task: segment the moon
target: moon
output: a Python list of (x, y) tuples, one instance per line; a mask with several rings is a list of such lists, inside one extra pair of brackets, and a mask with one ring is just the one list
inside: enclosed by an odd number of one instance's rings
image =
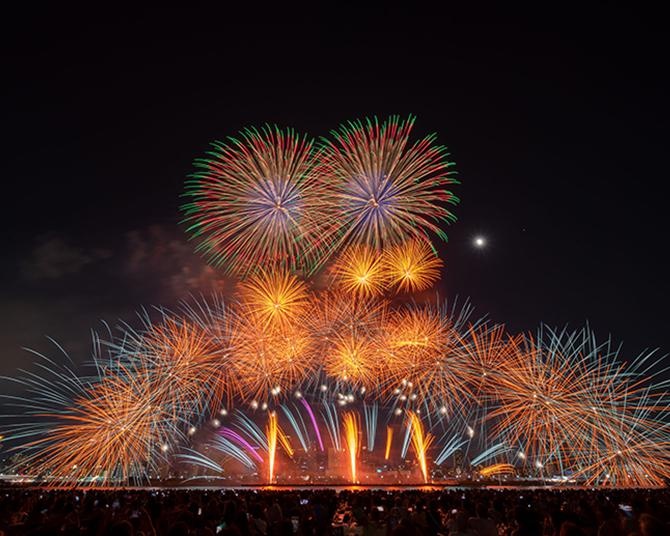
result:
[(486, 246), (487, 242), (486, 238), (480, 235), (474, 237), (473, 241), (473, 245), (477, 248), (483, 248)]

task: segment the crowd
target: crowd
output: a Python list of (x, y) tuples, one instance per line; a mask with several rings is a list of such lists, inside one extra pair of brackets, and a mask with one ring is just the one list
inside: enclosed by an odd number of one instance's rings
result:
[(77, 491), (7, 488), (0, 491), (0, 536), (31, 535), (151, 536), (158, 535), (180, 536), (341, 535), (401, 536), (410, 535), (480, 536), (653, 536), (670, 534), (670, 490), (656, 490), (459, 489), (453, 488), (432, 491), (410, 490), (261, 490), (190, 490), (186, 489), (110, 490)]

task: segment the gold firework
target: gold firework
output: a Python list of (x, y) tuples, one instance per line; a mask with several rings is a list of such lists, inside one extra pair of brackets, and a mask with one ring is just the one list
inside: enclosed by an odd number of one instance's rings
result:
[(262, 270), (241, 284), (241, 294), (242, 300), (246, 307), (246, 312), (259, 318), (263, 324), (265, 328), (287, 328), (296, 324), (305, 310), (308, 303), (308, 293), (306, 285), (296, 277), (285, 271), (279, 270)]
[(390, 285), (396, 288), (398, 292), (416, 292), (425, 290), (433, 285), (439, 279), (442, 262), (434, 253), (425, 241), (414, 240), (399, 244), (384, 253), (384, 268)]
[(378, 252), (366, 246), (359, 245), (347, 248), (338, 259), (333, 268), (333, 273), (337, 286), (356, 297), (369, 298), (382, 294), (386, 287), (387, 283), (382, 257)]

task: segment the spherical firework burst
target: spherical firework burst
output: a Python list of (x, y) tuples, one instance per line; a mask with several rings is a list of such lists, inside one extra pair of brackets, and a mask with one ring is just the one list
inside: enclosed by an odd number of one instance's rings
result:
[(374, 341), (363, 336), (343, 335), (334, 341), (332, 353), (324, 356), (323, 365), (324, 370), (328, 376), (340, 381), (368, 387), (377, 385), (380, 381), (380, 374), (382, 370), (380, 359), (380, 353)]
[(230, 366), (231, 372), (231, 382), (237, 395), (243, 400), (263, 401), (300, 384), (306, 378), (314, 372), (313, 345), (309, 332), (300, 326), (294, 326), (289, 329), (276, 329), (268, 330), (263, 322), (254, 314), (240, 314), (231, 339), (233, 350)]
[(183, 206), (189, 231), (199, 242), (198, 249), (204, 252), (213, 264), (232, 274), (245, 275), (261, 266), (276, 265), (309, 273), (319, 266), (330, 248), (328, 238), (331, 234), (330, 227), (334, 224), (328, 190), (315, 172), (315, 159), (312, 140), (296, 134), (291, 129), (283, 130), (268, 126), (260, 130), (248, 129), (242, 131), (239, 138), (229, 138), (227, 143), (215, 142), (207, 157), (196, 160), (197, 170), (186, 184), (186, 195), (193, 199)]
[(360, 245), (347, 248), (339, 257), (333, 268), (333, 273), (336, 285), (352, 295), (367, 298), (376, 296), (382, 293), (386, 288), (387, 280), (381, 255), (367, 246)]
[(241, 284), (241, 296), (246, 308), (245, 313), (256, 316), (266, 328), (288, 328), (294, 325), (304, 312), (308, 302), (308, 292), (305, 284), (296, 277), (283, 270), (262, 270)]
[(490, 326), (484, 324), (477, 326), (470, 326), (463, 335), (456, 335), (459, 339), (458, 344), (467, 368), (472, 371), (473, 386), (476, 393), (484, 395), (491, 392), (489, 383), (495, 381), (496, 374), (504, 372), (504, 368), (509, 361), (510, 355), (522, 344), (523, 336), (519, 335), (511, 337), (507, 334), (503, 325)]
[(382, 328), (382, 336), (384, 356), (384, 366), (388, 374), (393, 380), (390, 385), (396, 388), (402, 385), (420, 397), (420, 402), (434, 402), (433, 407), (451, 407), (453, 403), (462, 404), (471, 396), (468, 385), (471, 373), (458, 350), (458, 334), (451, 319), (436, 308), (430, 307), (415, 308), (411, 307), (394, 312)]
[(412, 240), (397, 245), (385, 252), (384, 259), (385, 270), (390, 285), (395, 286), (398, 292), (409, 292), (422, 291), (430, 287), (439, 279), (440, 269), (443, 265), (442, 261), (437, 257), (425, 241)]
[(568, 332), (542, 328), (536, 337), (526, 337), (524, 341), (512, 346), (505, 366), (498, 369), (493, 383), (496, 406), (486, 417), (495, 423), (492, 430), (494, 436), (504, 438), (511, 445), (516, 446), (524, 453), (524, 458), (535, 463), (541, 469), (548, 463), (561, 467), (577, 467), (589, 460), (591, 455), (600, 451), (600, 446), (622, 422), (631, 422), (622, 406), (630, 403), (632, 407), (640, 394), (639, 388), (632, 389), (616, 362), (603, 358), (601, 353), (608, 350), (595, 344), (588, 331)]
[(365, 244), (376, 249), (397, 244), (412, 238), (426, 240), (429, 232), (445, 238), (440, 223), (448, 223), (456, 219), (446, 206), (457, 203), (457, 199), (446, 187), (457, 182), (450, 171), (446, 148), (435, 144), (435, 135), (430, 135), (410, 145), (409, 137), (414, 124), (413, 116), (404, 121), (395, 115), (380, 124), (377, 119), (350, 122), (331, 133), (335, 141), (325, 141), (321, 168), (321, 172), (333, 181), (336, 206), (344, 231), (341, 241), (346, 244)]
[(126, 331), (123, 346), (119, 348), (120, 354), (132, 360), (136, 375), (147, 377), (148, 388), (165, 411), (177, 415), (190, 414), (194, 411), (202, 411), (209, 405), (218, 405), (224, 393), (221, 387), (221, 379), (226, 377), (226, 362), (227, 348), (218, 345), (205, 329), (188, 321), (165, 313), (161, 322), (150, 324), (139, 335), (133, 331)]
[(28, 465), (37, 474), (48, 475), (48, 481), (54, 484), (76, 486), (83, 480), (93, 478), (93, 484), (146, 480), (148, 469), (155, 468), (156, 459), (162, 458), (163, 446), (173, 439), (175, 430), (168, 430), (165, 426), (166, 421), (159, 402), (153, 403), (153, 396), (147, 385), (131, 378), (110, 377), (88, 389), (73, 405), (52, 416), (57, 423), (41, 438), (25, 446), (40, 449), (26, 461)]

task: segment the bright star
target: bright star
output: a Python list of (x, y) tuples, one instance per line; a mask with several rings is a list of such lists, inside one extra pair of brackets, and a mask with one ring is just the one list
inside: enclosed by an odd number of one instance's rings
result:
[(486, 239), (482, 236), (476, 236), (473, 241), (474, 245), (478, 248), (482, 248), (486, 246)]

